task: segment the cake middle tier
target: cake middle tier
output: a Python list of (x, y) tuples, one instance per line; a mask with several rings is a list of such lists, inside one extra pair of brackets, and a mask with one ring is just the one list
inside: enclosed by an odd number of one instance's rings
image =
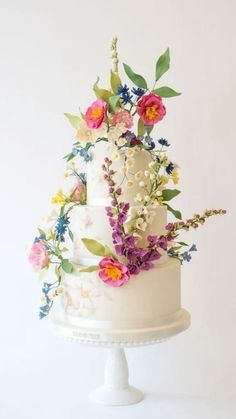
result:
[[(94, 257), (86, 248), (81, 240), (83, 238), (87, 238), (94, 239), (109, 247), (114, 253), (115, 251), (112, 236), (112, 229), (109, 223), (108, 217), (105, 210), (105, 207), (101, 206), (95, 206), (85, 205), (74, 208), (71, 218), (71, 228), (74, 238), (74, 246), (73, 259), (75, 263), (90, 264), (90, 258), (93, 265), (92, 260)], [(166, 232), (165, 227), (167, 223), (167, 210), (165, 206), (160, 206), (152, 209), (153, 213), (153, 219), (152, 223), (148, 225), (145, 231), (140, 233), (141, 238), (137, 244), (141, 247), (145, 247), (147, 236), (151, 234), (159, 236)], [(135, 209), (140, 207), (131, 207), (130, 210)], [(84, 258), (87, 258), (86, 262)]]

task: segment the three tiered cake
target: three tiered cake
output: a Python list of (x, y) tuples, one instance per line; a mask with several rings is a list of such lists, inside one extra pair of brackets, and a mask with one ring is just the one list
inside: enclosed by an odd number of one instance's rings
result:
[[(67, 194), (60, 189), (51, 201), (58, 207), (47, 219), (47, 225), (40, 229), (30, 251), (29, 260), (42, 277), (50, 267), (55, 266), (56, 281), (43, 282), (40, 318), (45, 317), (50, 311), (56, 297), (60, 296), (60, 301), (53, 313), (54, 322), (69, 331), (94, 340), (121, 340), (129, 342), (134, 341), (137, 332), (147, 339), (165, 337), (185, 329), (189, 324), (189, 314), (181, 308), (180, 289), (180, 265), (185, 261), (189, 261), (197, 246), (187, 244), (179, 239), (179, 233), (197, 227), (212, 215), (225, 214), (224, 210), (206, 210), (202, 215), (196, 214), (190, 219), (183, 221), (181, 212), (172, 208), (169, 202), (181, 192), (175, 186), (179, 180), (178, 165), (169, 159), (167, 152), (170, 145), (166, 139), (157, 137), (151, 133), (154, 127), (167, 113), (162, 99), (177, 96), (178, 92), (166, 86), (159, 86), (160, 77), (169, 69), (170, 59), (168, 48), (157, 60), (155, 70), (155, 84), (150, 90), (144, 77), (136, 73), (125, 63), (124, 70), (134, 86), (130, 88), (122, 82), (118, 73), (118, 57), (115, 38), (112, 43), (112, 64), (109, 89), (99, 88), (98, 79), (93, 88), (97, 98), (88, 108), (85, 114), (74, 115), (65, 114), (76, 131), (76, 141), (70, 153), (66, 156), (67, 162), (66, 176), (75, 181)], [(86, 174), (78, 171), (75, 161), (79, 157), (87, 161)], [(64, 241), (67, 233), (72, 243), (73, 254), (69, 259)], [(167, 222), (167, 212), (177, 219), (172, 222)]]

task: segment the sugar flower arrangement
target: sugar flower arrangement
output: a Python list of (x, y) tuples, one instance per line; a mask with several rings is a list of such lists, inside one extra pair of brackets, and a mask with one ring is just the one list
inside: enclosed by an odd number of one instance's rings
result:
[[(52, 203), (57, 207), (46, 220), (46, 228), (38, 229), (39, 233), (35, 239), (30, 251), (29, 260), (35, 270), (39, 272), (42, 279), (49, 267), (55, 265), (56, 281), (43, 282), (40, 312), (40, 318), (47, 316), (53, 304), (55, 297), (63, 293), (62, 272), (71, 273), (74, 268), (69, 258), (64, 256), (68, 250), (64, 245), (66, 233), (73, 243), (73, 234), (70, 228), (70, 214), (77, 205), (86, 205), (86, 173), (80, 173), (73, 159), (80, 157), (86, 162), (92, 161), (92, 151), (98, 142), (106, 142), (110, 145), (111, 155), (105, 157), (102, 167), (111, 204), (105, 208), (109, 222), (115, 252), (106, 245), (88, 237), (82, 238), (83, 243), (92, 254), (100, 257), (99, 264), (86, 267), (80, 266), (80, 272), (88, 272), (98, 271), (98, 277), (108, 286), (117, 287), (124, 286), (131, 278), (142, 270), (148, 270), (154, 267), (156, 262), (165, 254), (182, 261), (190, 261), (192, 252), (197, 250), (195, 244), (189, 246), (179, 239), (180, 232), (195, 229), (213, 215), (225, 214), (226, 210), (206, 210), (202, 215), (194, 214), (192, 218), (183, 221), (181, 212), (171, 207), (168, 203), (180, 193), (178, 189), (166, 187), (171, 183), (175, 185), (179, 183), (179, 169), (177, 164), (169, 160), (167, 151), (170, 145), (167, 140), (152, 135), (152, 129), (166, 116), (166, 108), (163, 99), (181, 95), (172, 88), (165, 86), (159, 86), (159, 80), (170, 67), (169, 48), (156, 61), (154, 85), (150, 90), (144, 77), (134, 72), (129, 65), (123, 63), (124, 71), (132, 83), (132, 87), (123, 83), (118, 72), (117, 40), (115, 37), (111, 45), (112, 67), (110, 74), (110, 89), (105, 89), (98, 86), (99, 78), (93, 86), (93, 90), (97, 98), (84, 112), (77, 115), (65, 114), (71, 124), (76, 129), (75, 142), (71, 152), (65, 156), (67, 163), (66, 177), (73, 177), (74, 185), (67, 195), (60, 188), (52, 199)], [(145, 247), (140, 245), (140, 239), (152, 221), (155, 208), (164, 204), (177, 220), (167, 224), (165, 234), (158, 236), (154, 234), (148, 235)], [(133, 172), (136, 154), (144, 149), (149, 155), (150, 161), (146, 171)], [(141, 191), (134, 196), (138, 207), (131, 208), (130, 203), (123, 200), (123, 184), (127, 189), (138, 185)], [(116, 183), (115, 177), (116, 173), (113, 166), (114, 161), (120, 161), (120, 171), (123, 175), (122, 185)]]

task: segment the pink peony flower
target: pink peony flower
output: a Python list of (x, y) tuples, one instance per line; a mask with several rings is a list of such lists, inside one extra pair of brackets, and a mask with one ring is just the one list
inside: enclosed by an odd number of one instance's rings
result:
[(77, 201), (81, 201), (83, 199), (85, 191), (85, 185), (81, 182), (79, 181), (76, 186), (77, 187), (72, 188), (71, 192), (72, 196), (71, 197), (72, 201), (76, 202)]
[(128, 270), (127, 266), (116, 261), (110, 257), (106, 257), (100, 261), (99, 266), (100, 268), (99, 273), (99, 277), (108, 285), (114, 287), (119, 287), (129, 280), (130, 276), (129, 270)]
[(86, 123), (89, 128), (99, 128), (104, 120), (107, 110), (108, 107), (105, 101), (101, 100), (96, 100), (96, 101), (92, 103), (90, 107), (87, 110), (85, 115), (85, 119)]
[(41, 241), (34, 243), (31, 248), (29, 256), (29, 261), (33, 267), (35, 271), (41, 270), (43, 268), (48, 265), (49, 258), (48, 257), (48, 253), (46, 247)]
[(131, 114), (127, 111), (120, 111), (118, 112), (117, 112), (113, 115), (111, 120), (113, 125), (122, 124), (128, 129), (129, 129), (132, 127), (133, 123), (133, 118)]
[(165, 115), (166, 113), (166, 109), (162, 102), (162, 98), (155, 94), (151, 93), (146, 95), (145, 95), (138, 101), (137, 112), (143, 121), (145, 125), (152, 125), (156, 123), (162, 119)]

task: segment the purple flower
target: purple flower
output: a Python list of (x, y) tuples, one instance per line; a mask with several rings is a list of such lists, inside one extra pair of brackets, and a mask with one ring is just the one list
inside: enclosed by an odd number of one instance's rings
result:
[(115, 244), (121, 243), (121, 238), (120, 234), (116, 231), (115, 230), (112, 234), (113, 242)]
[(111, 204), (114, 208), (117, 204), (117, 201), (118, 200), (114, 199), (111, 201)]
[(118, 221), (123, 224), (126, 220), (127, 218), (127, 216), (125, 212), (121, 212), (120, 214), (119, 212), (117, 219), (118, 217)]
[(162, 255), (156, 250), (151, 250), (149, 253), (148, 261), (152, 261), (160, 259)]
[(120, 187), (116, 189), (116, 193), (117, 195), (121, 195), (122, 193), (122, 189)]
[(174, 224), (172, 223), (168, 223), (165, 227), (166, 230), (171, 231), (174, 229)]
[(154, 246), (152, 245), (156, 244), (157, 240), (158, 239), (156, 235), (150, 235), (147, 237), (148, 243), (149, 241), (149, 245)]
[(135, 275), (139, 274), (140, 270), (138, 266), (135, 264), (130, 264), (127, 266), (131, 275)]
[(154, 263), (150, 262), (146, 261), (148, 262), (144, 262), (140, 265), (140, 269), (145, 270), (149, 270), (155, 266)]
[(112, 219), (114, 218), (109, 218), (109, 223), (112, 228), (116, 225), (116, 220)]
[(135, 246), (136, 240), (137, 242), (137, 237), (136, 237), (132, 235), (127, 235), (129, 236), (126, 236), (124, 240), (127, 245), (131, 247)]
[(167, 238), (163, 236), (161, 236), (158, 241), (157, 244), (158, 246), (164, 250), (167, 250)]
[(140, 252), (138, 248), (130, 248), (126, 250), (125, 255), (130, 261), (135, 261), (140, 254)]
[(128, 212), (129, 208), (130, 208), (130, 204), (128, 203), (122, 203), (121, 202), (120, 207), (123, 212)]
[(107, 216), (112, 217), (113, 216), (113, 212), (111, 207), (106, 207), (105, 209)]
[(124, 245), (118, 244), (115, 245), (115, 250), (118, 256), (119, 255), (123, 255), (124, 253), (125, 248)]

